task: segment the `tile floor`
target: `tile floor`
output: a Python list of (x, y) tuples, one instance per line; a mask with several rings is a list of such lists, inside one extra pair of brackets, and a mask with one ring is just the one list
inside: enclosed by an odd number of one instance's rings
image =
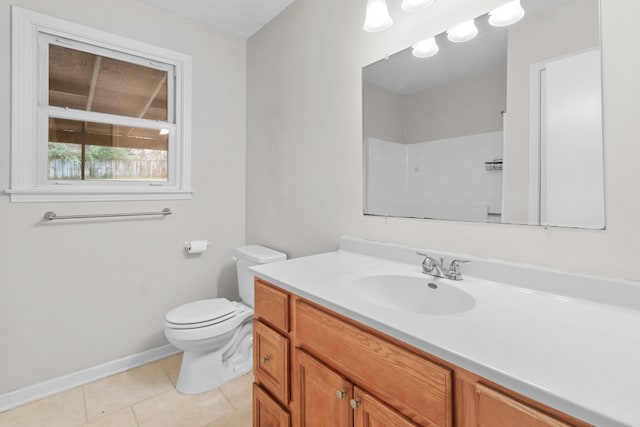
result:
[(184, 395), (177, 392), (175, 386), (182, 355), (178, 354), (152, 363), (28, 403), (22, 406), (0, 413), (0, 427), (78, 427), (82, 426), (105, 427), (249, 427), (252, 423), (251, 385), (254, 379), (251, 374), (240, 377), (218, 389), (199, 395)]

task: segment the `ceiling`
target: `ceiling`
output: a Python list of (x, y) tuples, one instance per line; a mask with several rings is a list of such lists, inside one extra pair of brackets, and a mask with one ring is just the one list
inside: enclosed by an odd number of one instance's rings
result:
[(442, 34), (436, 38), (441, 50), (436, 56), (426, 59), (419, 59), (413, 56), (411, 48), (406, 49), (368, 66), (363, 68), (363, 77), (364, 81), (400, 95), (410, 95), (483, 73), (493, 71), (499, 68), (506, 68), (507, 46), (506, 30), (502, 29), (483, 32), (476, 38), (466, 43), (451, 43)]
[(248, 38), (256, 32), (291, 4), (295, 0), (183, 0), (179, 1), (173, 0), (139, 0), (139, 1), (206, 24), (224, 32), (243, 38)]

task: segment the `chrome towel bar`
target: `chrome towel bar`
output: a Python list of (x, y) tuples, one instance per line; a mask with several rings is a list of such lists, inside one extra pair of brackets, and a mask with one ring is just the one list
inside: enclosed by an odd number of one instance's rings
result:
[(44, 219), (47, 220), (76, 219), (98, 218), (113, 217), (119, 217), (142, 216), (153, 216), (160, 215), (165, 216), (173, 214), (170, 208), (165, 208), (159, 212), (148, 212), (126, 213), (100, 214), (71, 215), (58, 216), (55, 212), (51, 211), (44, 213)]

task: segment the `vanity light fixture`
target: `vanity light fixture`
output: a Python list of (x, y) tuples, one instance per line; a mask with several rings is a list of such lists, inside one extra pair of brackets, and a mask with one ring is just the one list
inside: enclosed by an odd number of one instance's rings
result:
[(429, 38), (424, 40), (418, 43), (413, 46), (412, 52), (415, 57), (422, 58), (428, 58), (433, 56), (438, 53), (439, 49), (434, 36)]
[[(379, 32), (387, 29), (393, 24), (393, 20), (389, 14), (386, 0), (367, 0), (366, 15), (363, 29), (368, 32)], [(401, 9), (407, 12), (412, 12), (424, 9), (433, 4), (436, 0), (402, 0)]]
[(447, 38), (452, 42), (459, 43), (468, 41), (476, 37), (478, 30), (473, 19), (466, 21), (461, 23), (447, 31)]
[(367, 2), (365, 23), (364, 24), (363, 29), (368, 32), (377, 32), (382, 31), (388, 28), (393, 24), (393, 20), (389, 14), (386, 0), (368, 0)]
[(434, 0), (403, 0), (401, 6), (402, 10), (409, 12), (417, 11), (426, 8), (434, 3)]
[(504, 27), (516, 23), (524, 16), (525, 12), (521, 6), (520, 0), (513, 0), (489, 12), (489, 24), (496, 27)]

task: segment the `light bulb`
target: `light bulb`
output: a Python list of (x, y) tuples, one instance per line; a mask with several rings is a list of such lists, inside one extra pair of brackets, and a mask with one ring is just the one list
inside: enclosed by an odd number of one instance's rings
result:
[(433, 56), (439, 52), (439, 48), (434, 37), (429, 38), (424, 40), (414, 45), (412, 51), (413, 55), (419, 58), (428, 58)]
[(368, 32), (377, 32), (382, 31), (388, 28), (392, 25), (393, 21), (389, 14), (386, 0), (367, 0), (366, 17), (363, 29)]
[(524, 16), (525, 12), (521, 6), (520, 0), (514, 0), (495, 9), (489, 13), (489, 22), (492, 26), (499, 27), (507, 26), (519, 21)]
[(423, 9), (433, 4), (435, 0), (403, 0), (401, 6), (402, 10), (409, 12), (411, 12)]
[(458, 43), (468, 41), (474, 38), (478, 34), (478, 30), (475, 24), (473, 19), (460, 24), (447, 31), (447, 37), (450, 41)]

